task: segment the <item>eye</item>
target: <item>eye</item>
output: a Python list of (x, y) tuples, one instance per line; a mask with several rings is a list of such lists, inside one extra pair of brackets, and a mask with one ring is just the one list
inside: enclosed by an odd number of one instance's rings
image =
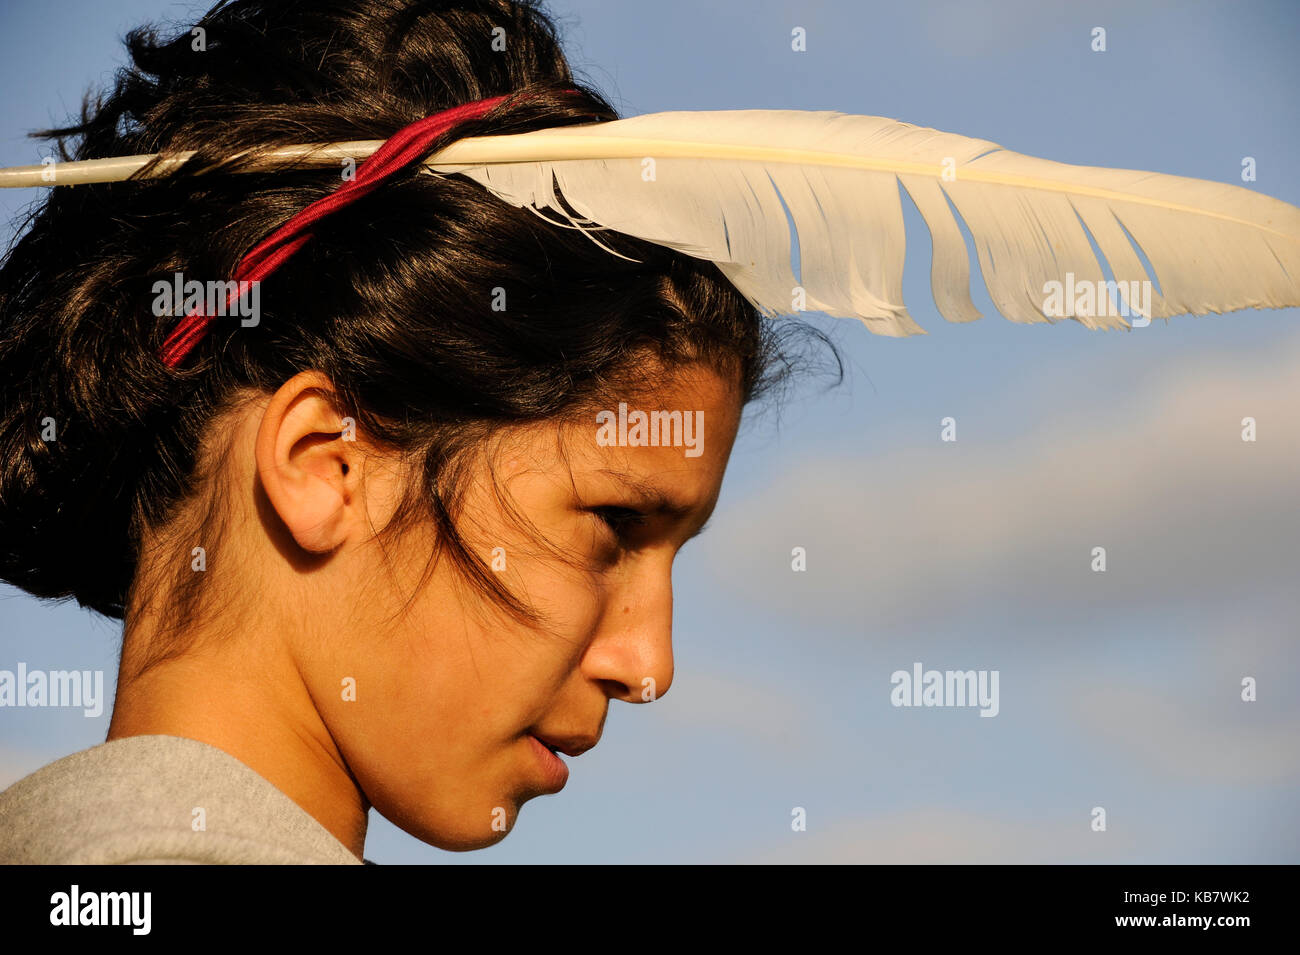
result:
[(634, 509), (620, 506), (604, 506), (591, 509), (620, 539), (625, 539), (634, 528), (644, 525), (647, 520), (647, 515)]

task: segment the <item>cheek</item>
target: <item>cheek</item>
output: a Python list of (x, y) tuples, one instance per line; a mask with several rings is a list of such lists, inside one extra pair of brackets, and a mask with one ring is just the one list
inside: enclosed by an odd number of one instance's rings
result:
[(322, 716), (368, 799), (381, 814), (416, 837), (449, 849), (498, 841), (512, 825), (520, 804), (534, 795), (535, 755), (520, 734), (554, 710), (560, 692), (577, 674), (583, 654), (607, 608), (603, 582), (565, 567), (519, 560), (507, 585), (548, 616), (546, 626), (535, 630), (506, 615), (485, 599), (446, 584), (438, 574), (401, 619), (380, 626), (378, 619), (334, 632), (325, 642), (337, 651), (317, 656), (313, 680)]

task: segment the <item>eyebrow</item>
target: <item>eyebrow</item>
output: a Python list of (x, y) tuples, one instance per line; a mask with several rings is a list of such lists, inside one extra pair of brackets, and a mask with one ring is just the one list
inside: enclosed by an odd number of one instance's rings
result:
[[(652, 484), (638, 480), (614, 469), (600, 469), (598, 473), (614, 478), (632, 495), (636, 497), (638, 505), (652, 515), (662, 515), (679, 521), (689, 516), (694, 511), (695, 507), (667, 493), (662, 489)], [(691, 540), (704, 532), (712, 521), (714, 511), (711, 510), (705, 522), (684, 539)]]

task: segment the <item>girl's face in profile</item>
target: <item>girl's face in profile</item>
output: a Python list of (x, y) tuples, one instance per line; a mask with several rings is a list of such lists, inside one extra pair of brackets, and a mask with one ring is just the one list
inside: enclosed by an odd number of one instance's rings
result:
[(491, 472), (485, 459), (476, 463), (458, 523), (471, 551), (492, 565), (510, 591), (544, 616), (544, 626), (527, 626), (457, 579), (446, 560), (440, 560), (427, 585), (419, 586), (434, 541), (411, 531), (385, 550), (359, 526), (383, 510), (384, 476), (369, 467), (363, 509), (343, 477), (347, 515), (320, 520), (326, 508), (311, 509), (311, 490), (294, 491), (296, 468), (309, 474), (328, 453), (295, 437), (292, 410), (283, 418), (289, 437), (267, 439), (268, 422), (261, 423), (259, 470), (266, 474), (263, 455), (284, 457), (277, 477), (264, 478), (269, 498), (301, 543), (322, 532), (346, 539), (303, 583), (320, 601), (292, 654), (330, 740), (366, 798), (389, 820), (425, 842), (449, 849), (474, 849), (500, 840), (513, 825), (523, 801), (561, 789), (569, 771), (548, 746), (574, 757), (597, 744), (611, 699), (642, 703), (663, 695), (673, 681), (671, 569), (677, 550), (703, 526), (714, 507), (742, 411), (732, 384), (695, 367), (663, 390), (629, 403), (628, 411), (678, 411), (703, 421), (697, 455), (682, 446), (601, 446), (595, 418), (558, 429), (554, 423), (514, 432), (502, 442)]

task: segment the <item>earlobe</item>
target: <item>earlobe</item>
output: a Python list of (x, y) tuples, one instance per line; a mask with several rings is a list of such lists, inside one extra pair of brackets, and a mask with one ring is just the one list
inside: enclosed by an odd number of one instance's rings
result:
[(326, 375), (312, 370), (294, 376), (277, 391), (266, 408), (257, 433), (255, 455), (259, 479), (276, 514), (299, 546), (312, 553), (326, 553), (346, 542), (363, 507), (357, 499), (358, 443), (342, 440), (345, 415), (339, 409), (336, 392)]

